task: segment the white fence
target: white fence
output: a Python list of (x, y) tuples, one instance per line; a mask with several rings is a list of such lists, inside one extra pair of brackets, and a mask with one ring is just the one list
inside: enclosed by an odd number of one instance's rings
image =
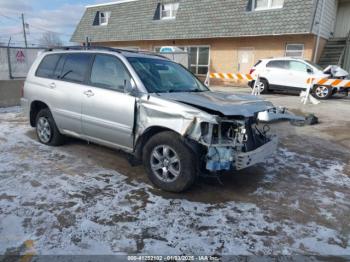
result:
[(8, 47), (0, 46), (0, 80), (8, 80), (12, 79), (25, 78), (32, 64), (36, 58), (39, 52), (43, 51), (45, 49), (35, 48)]

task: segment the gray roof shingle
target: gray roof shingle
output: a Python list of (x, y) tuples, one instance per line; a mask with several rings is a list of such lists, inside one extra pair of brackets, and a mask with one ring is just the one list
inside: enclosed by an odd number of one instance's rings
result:
[[(169, 0), (140, 0), (136, 1), (100, 6), (96, 6), (87, 8), (72, 37), (72, 42), (84, 42), (87, 36), (91, 38), (92, 42), (117, 41), (183, 39), (211, 38), (287, 34), (297, 34), (310, 33), (311, 29), (312, 18), (314, 13), (314, 0), (285, 0), (283, 9), (278, 9), (252, 12), (247, 10), (249, 0), (180, 0), (171, 2), (180, 2), (179, 9), (175, 20), (154, 20), (156, 9), (159, 2), (169, 2)], [(108, 26), (93, 26), (93, 22), (97, 11), (112, 11)]]

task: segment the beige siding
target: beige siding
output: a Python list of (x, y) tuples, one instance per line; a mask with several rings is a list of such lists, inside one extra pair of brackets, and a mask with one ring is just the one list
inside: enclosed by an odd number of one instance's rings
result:
[[(327, 39), (333, 36), (335, 27), (337, 11), (338, 7), (338, 1), (336, 0), (319, 0), (318, 5), (316, 10), (316, 14), (313, 29), (313, 33), (317, 34), (319, 29), (320, 23), (321, 22), (322, 22), (321, 27), (321, 35), (322, 37)], [(324, 3), (324, 11), (322, 19), (321, 20), (322, 7), (323, 1)], [(317, 2), (317, 0), (314, 1)]]
[[(95, 44), (116, 47), (138, 47), (145, 50), (154, 50), (154, 47), (161, 46), (206, 46), (210, 46), (210, 72), (238, 72), (238, 49), (250, 47), (254, 49), (254, 61), (251, 66), (259, 59), (273, 57), (281, 57), (285, 55), (285, 49), (287, 44), (290, 43), (304, 44), (304, 58), (311, 60), (314, 54), (315, 36), (311, 35), (292, 35), (290, 36), (251, 37), (233, 38), (201, 39), (165, 41), (143, 41), (121, 42), (111, 42), (97, 43)], [(241, 72), (245, 74), (249, 72)]]
[(338, 12), (337, 17), (335, 33), (335, 37), (346, 37), (348, 34), (350, 30), (350, 1), (341, 1), (339, 4)]

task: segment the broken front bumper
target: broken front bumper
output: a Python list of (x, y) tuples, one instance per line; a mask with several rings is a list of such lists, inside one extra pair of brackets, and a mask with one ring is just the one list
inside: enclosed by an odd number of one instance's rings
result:
[(209, 152), (207, 158), (206, 169), (213, 172), (217, 171), (230, 170), (234, 169), (239, 170), (252, 166), (259, 163), (265, 162), (269, 158), (276, 152), (278, 143), (278, 139), (274, 135), (270, 141), (256, 149), (252, 151), (244, 153), (237, 153), (233, 148), (225, 147), (213, 147), (209, 148)]
[(248, 167), (252, 166), (256, 164), (264, 162), (274, 154), (277, 150), (278, 141), (277, 137), (273, 137), (270, 142), (269, 142), (265, 144), (253, 151), (242, 153), (237, 154), (235, 164), (237, 170), (241, 170)]

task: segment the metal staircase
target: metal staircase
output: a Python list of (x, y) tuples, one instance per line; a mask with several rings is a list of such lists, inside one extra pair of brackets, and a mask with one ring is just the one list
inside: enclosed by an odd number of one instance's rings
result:
[(324, 49), (318, 64), (323, 67), (327, 67), (329, 65), (337, 65), (342, 66), (343, 59), (347, 44), (347, 38), (333, 38), (328, 40), (326, 45)]

